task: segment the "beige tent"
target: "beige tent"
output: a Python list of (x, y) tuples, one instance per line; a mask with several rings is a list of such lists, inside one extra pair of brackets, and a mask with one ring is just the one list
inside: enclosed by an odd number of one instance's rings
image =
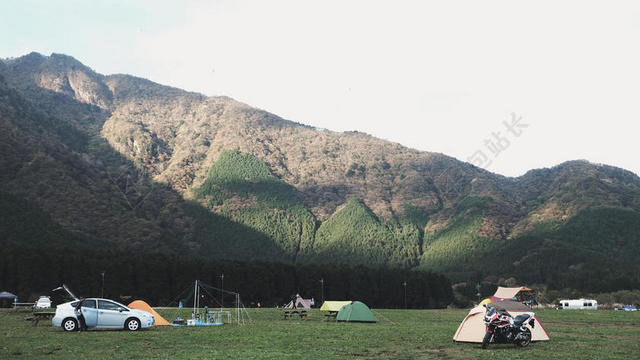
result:
[(521, 292), (531, 292), (535, 291), (531, 289), (526, 287), (498, 287), (498, 288), (492, 298), (495, 298), (509, 300), (515, 297)]
[[(463, 342), (481, 343), (485, 334), (486, 328), (483, 320), (486, 309), (482, 306), (478, 306), (470, 310), (470, 311), (458, 328), (453, 338), (454, 341)], [(497, 307), (505, 310), (513, 317), (531, 311), (528, 307), (522, 303), (511, 301), (500, 301), (492, 303), (486, 305), (490, 307)], [(536, 322), (532, 332), (532, 341), (547, 341), (551, 339), (537, 316), (535, 316)]]
[(295, 299), (292, 300), (282, 308), (289, 309), (310, 309), (311, 307), (312, 299), (304, 299), (298, 294), (296, 294)]

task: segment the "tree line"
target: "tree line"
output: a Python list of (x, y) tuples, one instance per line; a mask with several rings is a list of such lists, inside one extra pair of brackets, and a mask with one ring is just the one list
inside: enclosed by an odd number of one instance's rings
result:
[(342, 265), (296, 265), (270, 262), (248, 261), (228, 261), (189, 257), (180, 257), (158, 253), (81, 248), (55, 248), (5, 242), (0, 267), (0, 289), (18, 295), (21, 301), (35, 301), (40, 294), (54, 296), (54, 301), (63, 302), (60, 292), (51, 293), (52, 289), (64, 283), (70, 287), (79, 297), (98, 297), (102, 296), (127, 303), (136, 299), (142, 299), (154, 306), (176, 306), (178, 301), (185, 300), (186, 294), (197, 278), (216, 287), (239, 293), (244, 305), (249, 306), (259, 303), (263, 306), (281, 306), (288, 302), (293, 295), (299, 294), (305, 298), (314, 298), (319, 306), (321, 300), (359, 300), (374, 308), (404, 308), (406, 290), (406, 307), (411, 308), (442, 308), (450, 304), (453, 298), (450, 281), (442, 274), (401, 269), (373, 269), (362, 266), (351, 267)]

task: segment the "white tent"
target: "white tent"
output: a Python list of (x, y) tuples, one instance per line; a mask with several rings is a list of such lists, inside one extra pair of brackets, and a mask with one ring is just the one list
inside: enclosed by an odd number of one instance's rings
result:
[(304, 299), (298, 294), (296, 294), (295, 298), (291, 300), (291, 301), (282, 308), (289, 309), (310, 309), (311, 307), (312, 299)]

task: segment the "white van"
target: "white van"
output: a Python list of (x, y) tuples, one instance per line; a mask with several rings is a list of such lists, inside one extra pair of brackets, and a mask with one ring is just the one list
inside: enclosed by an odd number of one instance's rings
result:
[(557, 308), (560, 309), (566, 309), (587, 310), (597, 310), (598, 304), (596, 300), (590, 299), (579, 299), (575, 300), (561, 300)]
[(46, 296), (40, 296), (38, 300), (35, 302), (34, 307), (37, 308), (51, 308), (52, 304), (50, 297)]

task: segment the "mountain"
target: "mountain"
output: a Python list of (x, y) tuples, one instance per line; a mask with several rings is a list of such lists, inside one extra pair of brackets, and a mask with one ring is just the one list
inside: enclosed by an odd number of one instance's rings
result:
[[(418, 151), (358, 132), (338, 133), (293, 122), (225, 97), (210, 97), (165, 86), (128, 75), (101, 75), (69, 56), (32, 54), (0, 61), (0, 178), (2, 207), (26, 209), (13, 220), (0, 223), (4, 240), (35, 243), (61, 243), (61, 231), (71, 240), (89, 247), (117, 247), (223, 259), (244, 259), (307, 263), (334, 263), (444, 271), (454, 279), (479, 280), (491, 277), (516, 277), (519, 281), (606, 291), (640, 286), (640, 266), (636, 260), (640, 252), (640, 178), (627, 170), (583, 161), (570, 161), (548, 169), (533, 170), (518, 178), (503, 177), (442, 154)], [(26, 236), (23, 230), (37, 225), (43, 232)], [(594, 273), (607, 272), (597, 284), (589, 283)]]

